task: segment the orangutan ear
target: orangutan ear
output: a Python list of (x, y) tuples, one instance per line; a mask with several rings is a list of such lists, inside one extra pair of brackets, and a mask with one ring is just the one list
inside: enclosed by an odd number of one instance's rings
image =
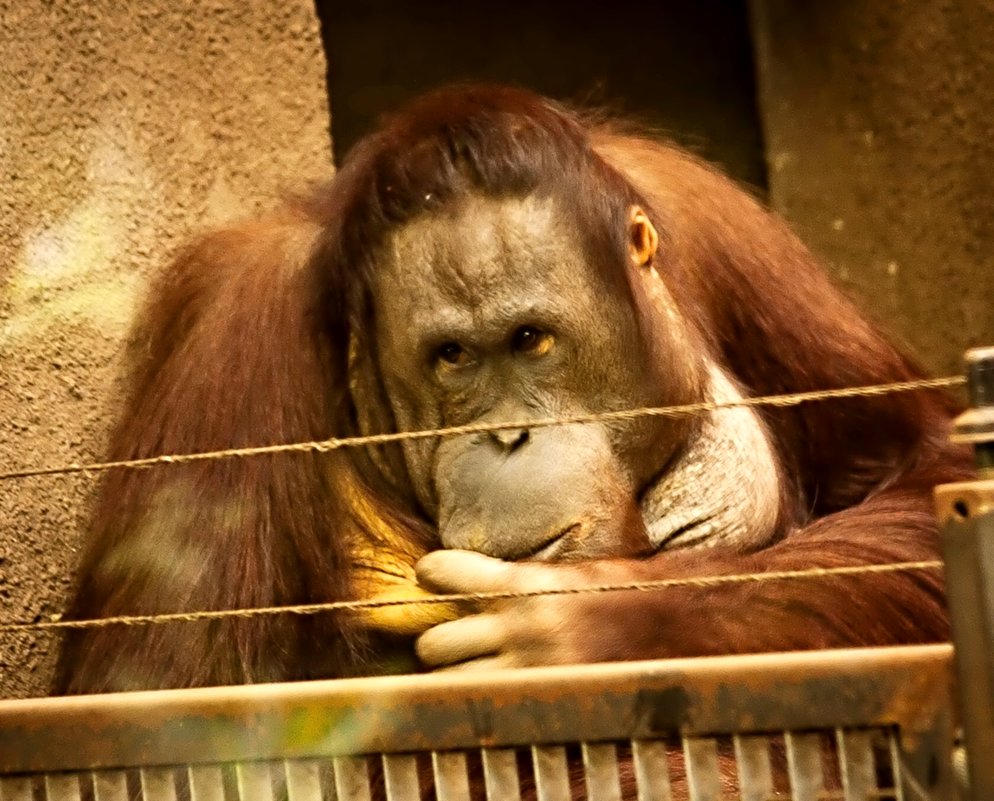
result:
[(628, 222), (629, 230), (628, 242), (630, 260), (636, 268), (648, 267), (652, 264), (658, 245), (658, 234), (643, 209), (637, 205), (633, 205), (630, 209)]

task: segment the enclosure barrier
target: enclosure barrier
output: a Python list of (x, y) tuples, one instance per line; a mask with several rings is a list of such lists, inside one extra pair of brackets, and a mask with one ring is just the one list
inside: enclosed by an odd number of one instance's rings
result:
[[(937, 488), (955, 647), (940, 645), (719, 657), (469, 673), (456, 673), (0, 701), (0, 801), (348, 801), (436, 799), (446, 801), (536, 799), (540, 801), (639, 799), (846, 801), (994, 800), (994, 348), (972, 351), (968, 359), (971, 410), (957, 420), (956, 437), (975, 448), (980, 480)], [(954, 779), (955, 724), (962, 723), (968, 756), (969, 784)], [(954, 682), (961, 704), (953, 708)]]
[(956, 420), (954, 439), (973, 446), (980, 480), (941, 486), (936, 491), (937, 512), (942, 529), (948, 601), (955, 645), (959, 698), (969, 770), (970, 801), (987, 801), (994, 798), (994, 347), (968, 351), (967, 364), (970, 408)]
[(0, 791), (3, 801), (57, 801), (191, 798), (197, 801), (266, 801), (286, 795), (290, 801), (385, 799), (400, 801), (428, 796), (444, 801), (470, 799), (472, 784), (482, 783), (490, 801), (528, 797), (533, 789), (542, 801), (570, 799), (571, 773), (582, 773), (589, 801), (622, 798), (621, 784), (637, 784), (638, 799), (721, 799), (722, 772), (728, 773), (741, 798), (756, 801), (778, 798), (800, 801), (955, 798), (951, 764), (950, 646), (928, 646), (722, 657), (456, 674), (440, 674), (10, 701), (0, 704)]

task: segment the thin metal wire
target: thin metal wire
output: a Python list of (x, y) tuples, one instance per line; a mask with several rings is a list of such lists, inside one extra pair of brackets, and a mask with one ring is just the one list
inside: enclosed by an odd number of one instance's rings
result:
[(904, 392), (955, 387), (967, 383), (964, 375), (939, 378), (748, 398), (725, 402), (703, 402), (663, 407), (645, 407), (607, 412), (497, 423), (479, 423), (431, 429), (241, 448), (223, 449), (205, 452), (165, 455), (136, 459), (87, 463), (73, 463), (61, 466), (24, 469), (0, 472), (0, 481), (42, 476), (100, 472), (119, 468), (140, 469), (156, 466), (235, 458), (243, 458), (291, 452), (310, 452), (325, 453), (344, 448), (362, 447), (438, 437), (448, 437), (521, 428), (535, 429), (559, 425), (620, 421), (649, 417), (674, 417), (694, 415), (720, 410), (749, 407), (790, 407), (809, 402), (858, 397), (870, 397)]
[(102, 628), (114, 625), (129, 626), (235, 618), (243, 619), (284, 614), (309, 615), (335, 611), (353, 612), (379, 608), (504, 600), (623, 591), (648, 591), (679, 587), (708, 588), (721, 585), (901, 572), (911, 572), (940, 569), (944, 564), (939, 560), (844, 566), (685, 578), (680, 578), (540, 590), (453, 594), (407, 599), (372, 599), (283, 606), (141, 615), (118, 616), (86, 620), (27, 622), (0, 622), (0, 632)]

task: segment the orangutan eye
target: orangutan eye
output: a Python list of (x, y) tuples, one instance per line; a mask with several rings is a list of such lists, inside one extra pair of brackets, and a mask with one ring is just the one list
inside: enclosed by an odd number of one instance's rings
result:
[(512, 347), (515, 352), (536, 356), (547, 354), (553, 344), (553, 336), (538, 328), (531, 326), (522, 326), (516, 330), (512, 338)]
[(462, 346), (455, 342), (445, 342), (437, 349), (436, 354), (439, 361), (448, 366), (462, 366), (468, 363), (469, 359), (469, 354)]

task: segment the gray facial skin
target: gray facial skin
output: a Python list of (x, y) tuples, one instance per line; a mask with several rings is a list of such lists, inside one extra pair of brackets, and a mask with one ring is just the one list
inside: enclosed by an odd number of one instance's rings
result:
[[(398, 231), (382, 251), (374, 293), (379, 370), (400, 431), (477, 422), (510, 422), (660, 404), (676, 400), (685, 389), (679, 380), (668, 387), (651, 364), (633, 309), (617, 290), (609, 291), (596, 266), (588, 265), (574, 228), (551, 199), (492, 200), (470, 197), (452, 211), (415, 221)], [(437, 520), (442, 544), (508, 559), (558, 559), (645, 552), (649, 542), (637, 508), (638, 489), (660, 470), (674, 450), (673, 420), (660, 420), (529, 429), (405, 443), (405, 456), (419, 502)]]
[(742, 397), (732, 382), (704, 355), (691, 363), (687, 329), (654, 265), (629, 264), (632, 283), (665, 339), (653, 341), (651, 354), (630, 299), (606, 283), (601, 266), (588, 264), (575, 228), (553, 200), (532, 197), (516, 200), (467, 199), (453, 209), (414, 221), (396, 232), (380, 254), (374, 292), (378, 370), (399, 431), (474, 423), (523, 422), (518, 429), (450, 438), (405, 441), (404, 456), (418, 501), (437, 523), (442, 546), (509, 560), (558, 561), (645, 554), (663, 548), (761, 544), (774, 528), (779, 491), (776, 465), (763, 424), (751, 409), (735, 409), (702, 417), (691, 428), (686, 419), (650, 418), (614, 423), (527, 428), (528, 420), (704, 400), (730, 401)]

